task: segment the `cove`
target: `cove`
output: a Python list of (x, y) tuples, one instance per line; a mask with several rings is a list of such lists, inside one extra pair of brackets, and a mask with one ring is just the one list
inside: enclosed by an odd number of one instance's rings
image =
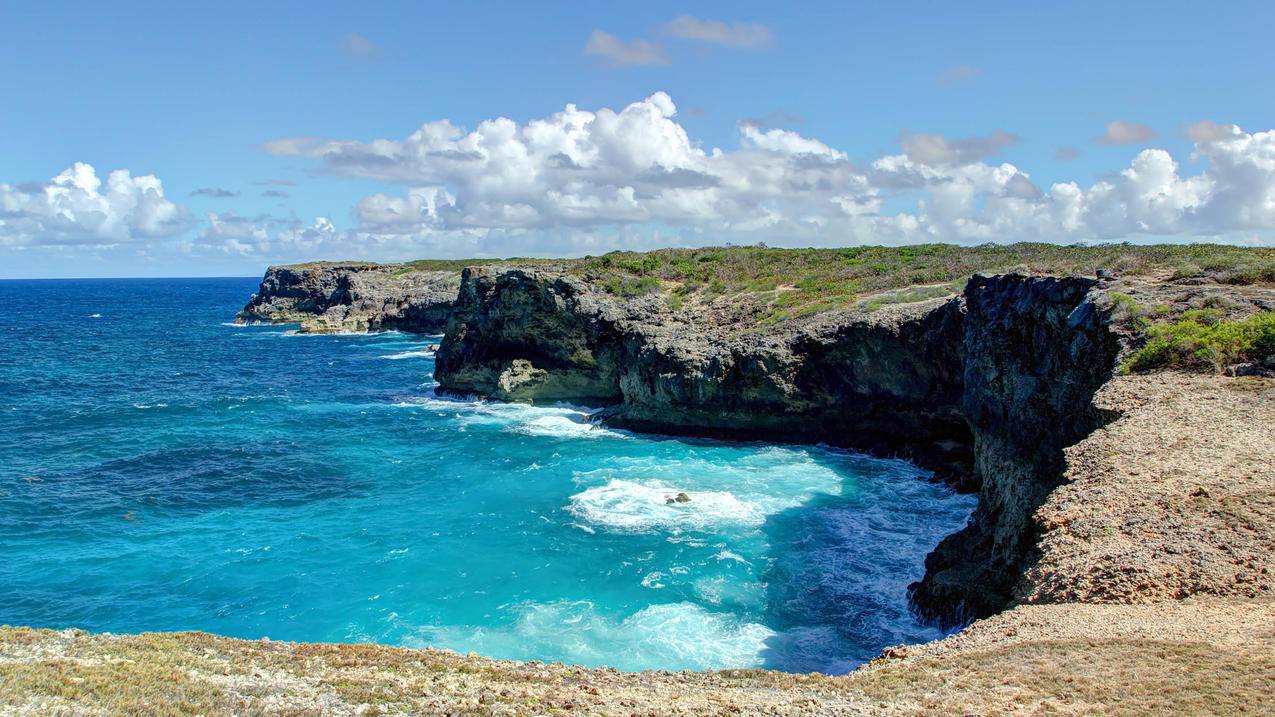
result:
[[(908, 463), (815, 446), (671, 438), (609, 429), (591, 424), (588, 407), (508, 404), (440, 397), (434, 392), (432, 338), (405, 334), (295, 335), (286, 326), (228, 326), (254, 279), (0, 282), (6, 352), (0, 362), (0, 512), (0, 623), (124, 632), (197, 629), (235, 637), (434, 646), (505, 658), (553, 660), (626, 669), (752, 667), (843, 673), (891, 644), (931, 640), (941, 633), (918, 622), (907, 609), (906, 586), (922, 576), (925, 554), (967, 520), (975, 499), (954, 494)], [(666, 502), (684, 491), (690, 502)]]

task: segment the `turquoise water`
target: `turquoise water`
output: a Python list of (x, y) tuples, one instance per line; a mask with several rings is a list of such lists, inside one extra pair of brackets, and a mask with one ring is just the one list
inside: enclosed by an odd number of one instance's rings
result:
[[(938, 636), (908, 615), (904, 586), (921, 575), (924, 556), (941, 537), (962, 525), (974, 502), (924, 480), (909, 464), (807, 446), (723, 443), (627, 434), (589, 425), (585, 408), (507, 405), (439, 398), (433, 392), (431, 338), (400, 334), (300, 337), (284, 327), (237, 327), (225, 324), (256, 286), (252, 279), (0, 282), (0, 623), (122, 632), (195, 629), (248, 638), (430, 645), (500, 657), (551, 660), (632, 669), (761, 666), (798, 671), (844, 672), (889, 644)], [(667, 505), (666, 496), (688, 492), (690, 503)]]

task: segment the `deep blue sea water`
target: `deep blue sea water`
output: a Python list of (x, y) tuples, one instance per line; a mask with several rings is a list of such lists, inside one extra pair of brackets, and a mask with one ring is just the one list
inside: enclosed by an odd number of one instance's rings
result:
[[(370, 641), (632, 669), (761, 666), (798, 671), (844, 672), (889, 644), (934, 638), (906, 610), (905, 584), (921, 576), (923, 557), (941, 537), (962, 525), (974, 502), (927, 481), (912, 465), (808, 446), (724, 443), (628, 434), (589, 425), (586, 410), (449, 400), (433, 394), (431, 338), (399, 334), (302, 336), (284, 327), (227, 325), (257, 284), (254, 279), (0, 281), (0, 623), (119, 632), (198, 629), (236, 637), (318, 641)], [(666, 496), (687, 492), (692, 502), (668, 506)]]

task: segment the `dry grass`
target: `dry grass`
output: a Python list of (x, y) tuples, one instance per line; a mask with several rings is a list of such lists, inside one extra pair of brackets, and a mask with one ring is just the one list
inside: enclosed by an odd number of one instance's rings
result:
[(879, 666), (856, 673), (853, 684), (877, 702), (913, 705), (936, 714), (951, 714), (955, 705), (961, 712), (979, 714), (1152, 715), (1247, 715), (1270, 714), (1275, 673), (1275, 657), (1269, 650), (1224, 648), (1204, 643), (1174, 642), (1143, 639), (1112, 639), (1104, 640), (1048, 640)]
[(551, 664), (507, 662), (446, 652), (377, 646), (242, 641), (196, 633), (113, 636), (16, 628), (0, 628), (0, 715), (91, 714), (126, 715), (358, 715), (362, 714), (563, 715), (913, 715), (982, 714), (1146, 715), (1165, 714), (1234, 715), (1271, 714), (1275, 653), (1269, 624), (1275, 612), (1270, 601), (1211, 600), (1144, 606), (1025, 606), (976, 624), (946, 641), (899, 650), (848, 676), (836, 678), (748, 669), (697, 673), (652, 672), (624, 673)]

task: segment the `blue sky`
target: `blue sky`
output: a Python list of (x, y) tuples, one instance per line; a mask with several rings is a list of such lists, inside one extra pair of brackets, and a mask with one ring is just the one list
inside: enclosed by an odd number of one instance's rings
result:
[[(1275, 5), (1243, 2), (1211, 7), (1182, 3), (793, 3), (648, 3), (626, 8), (600, 3), (327, 3), (107, 4), (2, 2), (0, 11), (0, 276), (257, 274), (268, 263), (303, 259), (593, 253), (618, 248), (756, 241), (792, 245), (1041, 239), (1054, 241), (1161, 240), (1275, 242), (1275, 103), (1269, 80), (1275, 70)], [(552, 125), (570, 103), (584, 113), (566, 138), (544, 143), (523, 134), (536, 119)], [(416, 128), (441, 119), (456, 129), (412, 141)], [(606, 110), (619, 118), (608, 129), (592, 119)], [(514, 125), (479, 130), (481, 122), (504, 117)], [(107, 176), (122, 168), (130, 174), (113, 185)]]

